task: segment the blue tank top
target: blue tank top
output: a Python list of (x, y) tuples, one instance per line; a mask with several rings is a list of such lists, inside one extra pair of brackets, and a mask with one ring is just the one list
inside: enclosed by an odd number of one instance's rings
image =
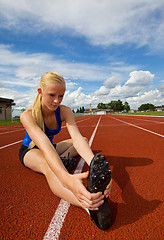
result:
[[(53, 141), (54, 135), (57, 135), (61, 130), (61, 123), (62, 125), (60, 114), (60, 107), (58, 107), (55, 111), (56, 121), (57, 119), (58, 128), (53, 130), (48, 129), (45, 124), (44, 122), (45, 132), (45, 133), (53, 145)], [(22, 144), (25, 146), (29, 147), (30, 142), (32, 141), (26, 130), (25, 128), (25, 130), (26, 136), (24, 138)]]

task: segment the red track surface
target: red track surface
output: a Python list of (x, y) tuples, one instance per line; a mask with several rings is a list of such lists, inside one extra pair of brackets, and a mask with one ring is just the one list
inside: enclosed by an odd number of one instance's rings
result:
[[(104, 115), (101, 119), (91, 147), (95, 153), (99, 152), (105, 155), (112, 170), (113, 186), (111, 197), (109, 201), (113, 214), (113, 225), (109, 230), (104, 232), (100, 230), (90, 221), (89, 216), (85, 211), (74, 206), (70, 206), (60, 233), (59, 239), (118, 239), (149, 239), (154, 240), (164, 239), (164, 224), (163, 217), (164, 213), (163, 202), (163, 169), (164, 147), (164, 118), (150, 117), (137, 117), (109, 115)], [(18, 151), (21, 143), (17, 143), (9, 146), (5, 146), (14, 143), (24, 138), (24, 131), (21, 125), (8, 126), (0, 127), (0, 163), (1, 201), (0, 212), (1, 216), (0, 223), (0, 239), (22, 239), (39, 240), (43, 238), (54, 215), (60, 201), (60, 199), (53, 195), (48, 186), (44, 176), (34, 172), (22, 166), (19, 161), (18, 156)], [(83, 135), (90, 139), (100, 116), (89, 116), (76, 119), (78, 127)], [(69, 137), (67, 130), (64, 126), (61, 132), (55, 139), (55, 143)], [(88, 170), (88, 166), (84, 165), (83, 171)], [(147, 133), (144, 129), (151, 131)], [(139, 128), (134, 127), (139, 126)]]

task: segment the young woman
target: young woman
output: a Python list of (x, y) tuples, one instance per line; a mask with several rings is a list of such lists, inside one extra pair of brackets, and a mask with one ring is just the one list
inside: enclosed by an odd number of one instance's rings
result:
[[(87, 190), (83, 184), (83, 179), (87, 178), (90, 172), (86, 172), (74, 175), (69, 173), (63, 163), (62, 158), (66, 159), (69, 153), (69, 158), (66, 160), (74, 161), (73, 157), (75, 157), (78, 153), (86, 162), (89, 166), (94, 156), (94, 155), (88, 144), (87, 140), (80, 133), (76, 125), (72, 111), (70, 108), (61, 104), (66, 88), (64, 78), (56, 72), (48, 72), (41, 77), (37, 95), (33, 105), (31, 108), (22, 113), (20, 119), (25, 129), (26, 135), (20, 148), (19, 155), (21, 161), (23, 165), (37, 172), (44, 174), (51, 189), (54, 194), (59, 197), (76, 206), (93, 211), (97, 211), (104, 202), (103, 198), (109, 196), (111, 187), (111, 183), (107, 185), (103, 195), (101, 192), (92, 193)], [(53, 142), (53, 136), (60, 132), (62, 122), (65, 122), (71, 138), (58, 143), (54, 147)]]

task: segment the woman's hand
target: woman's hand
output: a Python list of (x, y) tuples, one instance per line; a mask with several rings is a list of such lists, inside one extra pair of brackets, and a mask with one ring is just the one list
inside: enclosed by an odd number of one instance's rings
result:
[(83, 179), (86, 179), (88, 176), (89, 172), (86, 172), (78, 174), (70, 175), (71, 177), (71, 182), (73, 182), (69, 185), (70, 187), (70, 189), (74, 194), (80, 202), (84, 208), (86, 208), (90, 210), (98, 210), (98, 207), (103, 204), (104, 200), (103, 202), (104, 195), (103, 197), (102, 192), (95, 193), (91, 193), (88, 191), (87, 190), (83, 184)]
[(108, 184), (105, 191), (104, 190), (104, 195), (107, 199), (110, 195), (112, 186), (112, 178), (109, 184)]

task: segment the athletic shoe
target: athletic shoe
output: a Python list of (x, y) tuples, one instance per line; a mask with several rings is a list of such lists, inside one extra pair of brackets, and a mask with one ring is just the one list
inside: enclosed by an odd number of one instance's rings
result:
[(75, 158), (71, 158), (69, 157), (70, 153), (69, 152), (67, 158), (66, 156), (62, 157), (60, 157), (64, 165), (68, 172), (69, 171), (70, 171), (74, 169), (77, 163), (77, 159)]
[[(99, 154), (98, 154), (96, 155), (95, 155), (91, 162), (89, 169), (88, 185), (87, 188), (89, 192), (93, 193), (102, 192), (102, 194), (103, 194), (105, 190), (111, 179), (111, 171), (109, 167), (108, 163), (106, 159), (103, 155)], [(106, 230), (111, 227), (112, 223), (112, 215), (107, 198), (104, 198), (104, 202), (99, 208), (99, 210), (95, 211), (89, 210), (91, 218), (91, 219), (97, 227), (103, 230)]]

